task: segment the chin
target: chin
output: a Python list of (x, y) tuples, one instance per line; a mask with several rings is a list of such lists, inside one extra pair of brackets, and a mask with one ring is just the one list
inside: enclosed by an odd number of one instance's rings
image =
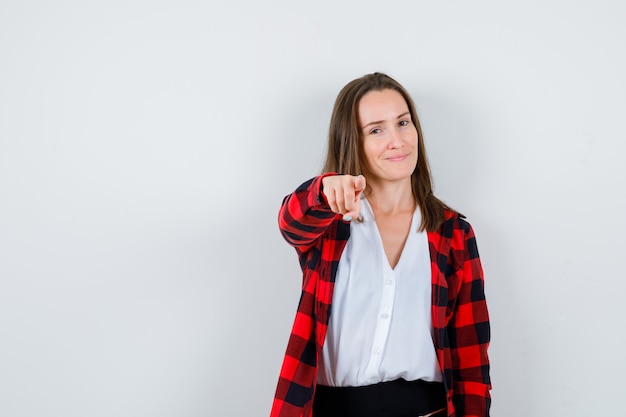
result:
[(376, 172), (367, 171), (362, 172), (366, 179), (375, 180), (386, 182), (396, 182), (400, 181), (409, 180), (415, 171), (416, 167), (406, 167), (404, 170), (402, 167), (398, 167), (395, 169), (391, 169), (379, 170)]
[(402, 174), (388, 175), (376, 176), (376, 178), (382, 181), (392, 183), (406, 181), (410, 181), (412, 173), (406, 175)]

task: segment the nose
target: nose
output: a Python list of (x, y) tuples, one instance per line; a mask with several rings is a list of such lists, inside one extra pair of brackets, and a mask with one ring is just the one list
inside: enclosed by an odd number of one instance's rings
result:
[(401, 133), (396, 130), (397, 129), (392, 129), (390, 132), (389, 136), (388, 147), (390, 149), (395, 149), (400, 147), (404, 144), (401, 137)]

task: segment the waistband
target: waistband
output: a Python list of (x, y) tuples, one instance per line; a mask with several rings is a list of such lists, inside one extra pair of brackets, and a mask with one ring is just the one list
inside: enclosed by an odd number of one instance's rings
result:
[(415, 417), (424, 416), (437, 417), (446, 415), (446, 397), (444, 385), (438, 382), (427, 382), (422, 380), (410, 381), (400, 379), (392, 381), (358, 387), (333, 387), (317, 385), (313, 406), (313, 417)]

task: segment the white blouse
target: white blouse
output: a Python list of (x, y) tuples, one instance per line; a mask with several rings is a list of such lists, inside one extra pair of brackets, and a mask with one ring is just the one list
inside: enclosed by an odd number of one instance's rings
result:
[(431, 269), (427, 233), (417, 231), (421, 221), (421, 214), (418, 207), (414, 213), (410, 230), (397, 266), (392, 270), (386, 256), (372, 210), (367, 201), (363, 198), (361, 212), (364, 222), (351, 222), (350, 236), (339, 263), (335, 283), (331, 315), (318, 374), (318, 384), (339, 387), (369, 385), (401, 378), (408, 380), (443, 381), (438, 365), (433, 341), (434, 334), (431, 315)]

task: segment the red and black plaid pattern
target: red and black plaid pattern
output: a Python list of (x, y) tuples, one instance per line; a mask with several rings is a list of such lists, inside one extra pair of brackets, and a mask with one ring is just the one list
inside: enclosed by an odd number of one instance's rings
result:
[[(490, 408), (490, 382), (487, 350), (490, 338), (490, 328), (484, 293), (483, 276), (474, 234), (470, 225), (456, 213), (448, 212), (444, 223), (437, 232), (428, 232), (432, 271), (432, 310), (437, 356), (444, 378), (448, 402), (448, 417), (488, 417)], [(303, 274), (302, 293), (280, 374), (275, 398), (270, 417), (310, 417), (317, 376), (318, 358), (323, 346), (330, 315), (334, 281), (339, 261), (350, 233), (350, 226), (329, 209), (321, 192), (321, 180), (326, 174), (305, 182), (295, 192), (284, 199), (279, 215), (279, 226), (283, 236), (297, 251)]]

